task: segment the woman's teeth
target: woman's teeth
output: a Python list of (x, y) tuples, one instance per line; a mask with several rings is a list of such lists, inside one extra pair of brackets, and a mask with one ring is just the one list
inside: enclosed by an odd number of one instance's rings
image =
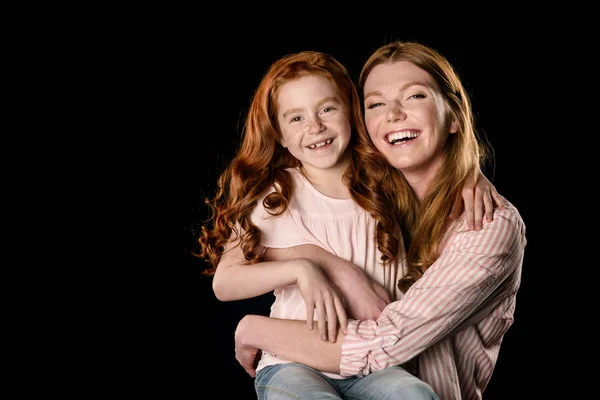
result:
[(412, 131), (414, 132), (400, 132), (389, 134), (386, 139), (390, 144), (394, 144), (399, 141), (403, 142), (412, 139), (416, 138), (418, 136), (418, 132)]

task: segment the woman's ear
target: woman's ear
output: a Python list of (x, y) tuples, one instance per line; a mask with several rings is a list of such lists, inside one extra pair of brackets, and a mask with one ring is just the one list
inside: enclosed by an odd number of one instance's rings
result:
[(458, 124), (455, 119), (452, 119), (452, 121), (449, 128), (449, 132), (450, 134), (454, 134), (458, 132)]

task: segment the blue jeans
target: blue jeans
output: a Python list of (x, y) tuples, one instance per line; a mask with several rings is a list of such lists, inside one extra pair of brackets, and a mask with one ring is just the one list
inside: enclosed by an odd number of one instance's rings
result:
[(331, 379), (318, 371), (305, 365), (294, 363), (287, 363), (268, 366), (258, 372), (254, 383), (258, 400), (303, 399), (307, 400), (324, 399), (368, 400), (416, 399), (421, 400), (440, 400), (428, 384), (422, 381), (399, 366), (394, 366), (375, 372), (363, 377), (353, 377), (345, 379)]

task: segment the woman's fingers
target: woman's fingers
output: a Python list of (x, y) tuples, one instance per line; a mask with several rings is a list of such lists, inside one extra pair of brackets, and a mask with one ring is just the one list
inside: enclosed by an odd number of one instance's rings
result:
[(347, 329), (348, 321), (347, 314), (342, 301), (341, 298), (337, 297), (334, 300), (338, 318), (339, 325), (341, 330), (344, 335), (347, 333)]

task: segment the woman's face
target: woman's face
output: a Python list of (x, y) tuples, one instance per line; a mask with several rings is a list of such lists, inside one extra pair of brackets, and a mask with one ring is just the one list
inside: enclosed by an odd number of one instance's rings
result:
[(391, 165), (399, 169), (410, 182), (416, 179), (429, 181), (437, 172), (441, 166), (443, 158), (443, 149), (448, 135), (457, 132), (457, 125), (453, 122), (449, 123), (444, 102), (438, 86), (434, 79), (424, 70), (407, 61), (401, 61), (391, 64), (380, 64), (373, 68), (365, 81), (364, 90), (365, 121), (370, 137), (376, 147), (386, 158)]

